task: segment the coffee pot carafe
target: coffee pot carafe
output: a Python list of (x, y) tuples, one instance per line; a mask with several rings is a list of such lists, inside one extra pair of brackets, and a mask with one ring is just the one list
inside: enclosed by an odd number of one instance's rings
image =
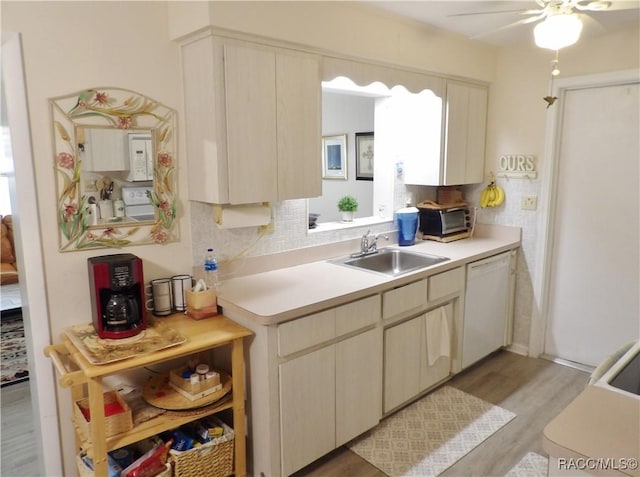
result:
[(135, 298), (129, 294), (118, 292), (114, 292), (108, 299), (105, 309), (104, 318), (107, 327), (127, 329), (134, 325), (133, 321), (139, 314), (139, 310)]

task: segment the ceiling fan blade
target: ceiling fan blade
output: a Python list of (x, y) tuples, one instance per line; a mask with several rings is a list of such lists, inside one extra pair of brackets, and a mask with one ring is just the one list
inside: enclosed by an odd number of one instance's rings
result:
[(573, 6), (578, 10), (585, 11), (600, 11), (609, 10), (612, 5), (612, 1), (596, 0), (589, 1), (587, 0), (578, 0), (573, 2)]
[(509, 13), (517, 13), (521, 15), (528, 15), (539, 14), (543, 12), (543, 10), (502, 10), (500, 11), (476, 12), (462, 13), (447, 15), (449, 17), (467, 16), (482, 15), (498, 14)]
[(598, 12), (606, 11), (607, 12), (630, 10), (638, 10), (640, 7), (638, 0), (612, 0), (608, 1), (598, 0), (571, 0), (574, 7), (579, 10), (584, 10)]
[(542, 19), (546, 16), (546, 12), (543, 13), (537, 16), (519, 20), (515, 22), (499, 27), (490, 31), (485, 32), (477, 34), (471, 37), (471, 39), (475, 39), (491, 34), (508, 29), (521, 25), (532, 23)]

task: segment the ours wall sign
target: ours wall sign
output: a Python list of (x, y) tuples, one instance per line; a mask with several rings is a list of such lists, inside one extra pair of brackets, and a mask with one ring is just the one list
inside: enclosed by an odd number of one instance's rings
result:
[(506, 155), (501, 155), (499, 159), (498, 171), (499, 176), (510, 178), (522, 178), (537, 179), (537, 168), (535, 156), (522, 154), (504, 154)]

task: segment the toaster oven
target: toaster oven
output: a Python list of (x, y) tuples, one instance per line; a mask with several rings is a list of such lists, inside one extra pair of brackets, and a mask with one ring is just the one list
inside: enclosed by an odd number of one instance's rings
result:
[(459, 235), (462, 239), (465, 233), (470, 231), (470, 220), (469, 209), (463, 206), (455, 206), (457, 207), (423, 208), (419, 207), (419, 229), (424, 238), (445, 238)]

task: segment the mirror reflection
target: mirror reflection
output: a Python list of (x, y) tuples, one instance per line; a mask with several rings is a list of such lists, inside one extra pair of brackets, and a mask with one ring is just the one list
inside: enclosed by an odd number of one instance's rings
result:
[(55, 150), (55, 167), (57, 172), (58, 216), (61, 251), (103, 247), (118, 247), (137, 244), (170, 242), (177, 238), (176, 216), (177, 194), (175, 180), (175, 111), (143, 95), (117, 88), (89, 89), (76, 94), (50, 100)]
[[(309, 214), (317, 217), (315, 224), (338, 223), (343, 219), (337, 204), (341, 197), (348, 195), (357, 199), (358, 207), (353, 216), (359, 218), (373, 216), (373, 189), (375, 177), (371, 168), (370, 178), (357, 174), (356, 145), (360, 134), (369, 134), (374, 137), (375, 99), (382, 96), (386, 93), (379, 88), (361, 88), (345, 78), (322, 83), (322, 138), (345, 135), (346, 161), (343, 173), (337, 176), (323, 175), (322, 197), (308, 199)], [(366, 166), (370, 168), (373, 161), (371, 159)], [(327, 169), (323, 163), (323, 170)]]
[[(355, 225), (365, 225), (392, 220), (397, 197), (407, 196), (402, 180), (404, 158), (408, 156), (440, 155), (442, 100), (432, 91), (427, 89), (414, 93), (399, 85), (389, 88), (378, 81), (366, 86), (360, 86), (344, 76), (322, 83), (322, 131), (323, 139), (346, 136), (346, 163), (341, 174), (323, 175), (322, 197), (308, 199), (309, 228), (319, 231)], [(354, 196), (358, 203), (354, 222), (345, 222), (337, 205), (339, 200), (346, 195)]]

